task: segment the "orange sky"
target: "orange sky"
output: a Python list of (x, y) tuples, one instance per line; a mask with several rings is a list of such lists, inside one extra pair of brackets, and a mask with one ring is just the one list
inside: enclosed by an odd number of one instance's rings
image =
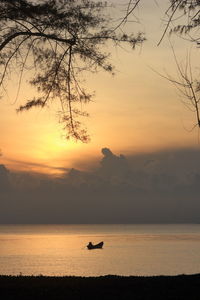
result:
[[(0, 147), (3, 153), (0, 162), (6, 165), (9, 169), (41, 172), (49, 174), (59, 174), (63, 172), (63, 168), (69, 168), (74, 167), (87, 168), (87, 162), (100, 156), (101, 147), (109, 147), (113, 152), (126, 154), (151, 151), (168, 148), (198, 146), (198, 131), (187, 132), (195, 124), (195, 115), (188, 110), (181, 102), (176, 90), (166, 81), (151, 70), (152, 68), (161, 73), (167, 72), (171, 74), (176, 74), (171, 48), (167, 35), (160, 47), (156, 46), (164, 27), (161, 21), (163, 14), (163, 8), (157, 6), (154, 1), (149, 1), (148, 6), (141, 8), (138, 13), (141, 19), (140, 29), (146, 32), (147, 39), (142, 48), (136, 50), (111, 48), (113, 63), (116, 67), (116, 76), (112, 76), (101, 72), (97, 74), (87, 75), (87, 86), (90, 91), (95, 91), (96, 95), (93, 102), (87, 108), (91, 116), (85, 122), (91, 137), (91, 143), (84, 144), (64, 140), (63, 132), (56, 116), (56, 105), (44, 110), (38, 109), (20, 114), (16, 114), (15, 110), (26, 96), (32, 95), (34, 91), (26, 84), (26, 73), (17, 103), (13, 104), (17, 90), (16, 76), (8, 86), (9, 98), (5, 96), (0, 103), (1, 116), (0, 123)], [(173, 37), (172, 42), (175, 48), (177, 56), (182, 62), (191, 45), (180, 39)], [(193, 45), (192, 52), (192, 58), (199, 59), (198, 51)], [(129, 30), (135, 27), (134, 23), (128, 24)], [(161, 5), (161, 1), (156, 1)]]

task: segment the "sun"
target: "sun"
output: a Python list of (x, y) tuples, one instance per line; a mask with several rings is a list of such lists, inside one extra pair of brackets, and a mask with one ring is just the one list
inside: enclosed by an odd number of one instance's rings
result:
[(73, 153), (78, 151), (81, 147), (81, 143), (72, 140), (68, 140), (63, 136), (61, 131), (60, 131), (55, 128), (54, 130), (51, 130), (47, 133), (46, 131), (41, 133), (40, 137), (38, 137), (40, 141), (39, 146), (33, 151), (35, 152), (31, 154), (36, 160), (50, 165), (56, 167), (56, 166), (61, 167), (65, 167), (62, 163), (73, 159)]

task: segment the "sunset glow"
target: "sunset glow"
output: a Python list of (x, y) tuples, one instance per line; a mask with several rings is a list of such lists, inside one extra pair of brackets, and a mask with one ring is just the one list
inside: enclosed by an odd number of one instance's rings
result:
[[(3, 154), (0, 159), (1, 163), (14, 170), (40, 172), (50, 174), (61, 174), (70, 168), (79, 166), (88, 169), (89, 161), (94, 161), (98, 156), (102, 147), (106, 146), (118, 153), (130, 154), (139, 153), (144, 153), (171, 148), (198, 147), (198, 133), (196, 129), (190, 132), (195, 123), (195, 114), (185, 107), (175, 89), (170, 83), (156, 73), (176, 75), (176, 69), (170, 44), (167, 37), (158, 48), (156, 44), (160, 37), (163, 29), (160, 19), (165, 8), (154, 4), (143, 6), (143, 11), (140, 29), (146, 32), (147, 39), (142, 48), (137, 48), (133, 51), (128, 47), (124, 49), (109, 49), (112, 54), (111, 61), (115, 67), (115, 76), (102, 72), (95, 74), (87, 74), (85, 85), (88, 90), (95, 93), (94, 101), (83, 108), (90, 113), (90, 117), (83, 119), (91, 138), (90, 142), (86, 144), (65, 139), (65, 133), (62, 129), (62, 124), (59, 124), (57, 114), (58, 104), (53, 105), (47, 109), (33, 109), (33, 111), (16, 114), (16, 108), (28, 97), (32, 97), (36, 91), (26, 83), (26, 77), (30, 73), (25, 72), (24, 79), (19, 92), (18, 99), (15, 104), (16, 93), (18, 87), (17, 74), (13, 74), (13, 81), (8, 84), (8, 95), (4, 95), (0, 104), (1, 111), (0, 132), (1, 149)], [(185, 40), (180, 39), (172, 39), (172, 43), (176, 46), (176, 54), (182, 63), (188, 50)], [(198, 60), (199, 53), (192, 47), (191, 54), (192, 61)], [(132, 23), (127, 23), (128, 29), (132, 30)]]

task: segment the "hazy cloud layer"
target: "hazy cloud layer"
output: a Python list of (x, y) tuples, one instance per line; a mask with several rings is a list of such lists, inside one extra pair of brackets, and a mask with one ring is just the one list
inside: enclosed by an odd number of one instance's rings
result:
[(103, 148), (99, 166), (95, 171), (87, 172), (72, 169), (61, 178), (51, 179), (47, 177), (24, 173), (11, 173), (4, 166), (0, 164), (0, 217), (1, 223), (153, 223), (199, 222), (200, 208), (200, 150), (189, 149), (138, 155), (126, 157), (122, 155), (115, 155), (109, 148)]

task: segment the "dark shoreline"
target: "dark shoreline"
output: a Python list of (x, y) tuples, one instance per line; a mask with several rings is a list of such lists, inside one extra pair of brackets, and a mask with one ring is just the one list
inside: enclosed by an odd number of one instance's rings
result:
[(125, 299), (144, 299), (148, 300), (155, 299), (179, 299), (196, 300), (200, 299), (200, 274), (195, 274), (191, 275), (163, 276), (142, 277), (132, 276), (117, 276), (111, 275), (96, 277), (77, 277), (73, 276), (61, 277), (33, 276), (0, 276), (0, 299), (11, 300), (24, 299), (28, 300), (49, 299), (47, 300), (56, 299), (67, 299), (71, 300), (76, 299)]

